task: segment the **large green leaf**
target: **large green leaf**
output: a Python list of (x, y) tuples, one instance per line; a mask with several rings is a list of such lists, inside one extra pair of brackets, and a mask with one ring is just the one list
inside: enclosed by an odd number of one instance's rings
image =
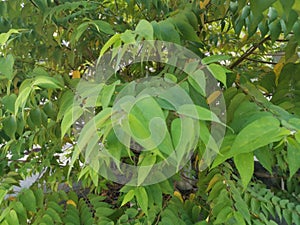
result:
[(242, 153), (248, 153), (253, 151), (259, 148), (274, 142), (282, 140), (286, 136), (290, 135), (290, 131), (285, 128), (280, 127), (280, 121), (274, 117), (270, 116), (265, 116), (258, 119), (249, 124), (241, 130), (237, 136), (232, 144), (232, 147), (227, 151), (222, 154), (224, 155), (218, 155), (214, 163), (214, 166), (218, 165), (223, 162), (227, 159)]
[(144, 187), (137, 187), (135, 190), (135, 194), (137, 202), (145, 214), (148, 215), (148, 195)]
[(227, 86), (226, 79), (226, 73), (232, 72), (230, 71), (224, 67), (223, 67), (220, 65), (213, 63), (209, 65), (208, 64), (208, 69), (216, 79), (220, 81), (225, 87)]

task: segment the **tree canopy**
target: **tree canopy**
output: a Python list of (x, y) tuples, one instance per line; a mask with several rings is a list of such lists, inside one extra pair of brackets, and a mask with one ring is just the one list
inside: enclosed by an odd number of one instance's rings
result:
[[(27, 224), (261, 224), (276, 224), (280, 221), (289, 224), (300, 224), (300, 65), (299, 56), (300, 34), (300, 0), (116, 0), (112, 1), (48, 0), (2, 0), (0, 6), (0, 223), (8, 225)], [(14, 188), (24, 179), (38, 173), (38, 179), (29, 187), (15, 193)]]

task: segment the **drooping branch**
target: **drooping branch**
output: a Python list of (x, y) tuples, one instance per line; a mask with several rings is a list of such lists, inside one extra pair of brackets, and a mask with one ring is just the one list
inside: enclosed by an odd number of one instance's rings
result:
[(228, 67), (231, 69), (235, 68), (237, 66), (247, 58), (260, 46), (265, 42), (270, 39), (270, 36), (267, 36), (258, 43), (249, 48), (242, 56), (231, 65)]

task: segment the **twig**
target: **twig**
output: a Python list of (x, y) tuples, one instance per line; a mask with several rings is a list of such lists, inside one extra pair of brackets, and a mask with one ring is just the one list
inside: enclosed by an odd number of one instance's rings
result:
[(253, 59), (247, 57), (247, 58), (244, 59), (251, 61), (265, 64), (270, 64), (275, 65), (278, 63), (274, 62), (265, 61), (261, 60)]
[(270, 39), (270, 36), (267, 36), (258, 43), (249, 48), (241, 57), (230, 66), (228, 67), (231, 69), (232, 69), (237, 66), (242, 62), (249, 56), (261, 45), (265, 42)]

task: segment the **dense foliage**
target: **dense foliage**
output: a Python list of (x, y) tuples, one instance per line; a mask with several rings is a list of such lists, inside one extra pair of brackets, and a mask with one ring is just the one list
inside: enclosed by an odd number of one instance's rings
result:
[[(298, 54), (300, 41), (300, 0), (196, 0), (192, 1), (176, 0), (116, 0), (112, 1), (46, 0), (5, 0), (0, 3), (0, 223), (9, 225), (26, 224), (232, 224), (300, 224), (300, 63)], [(145, 77), (160, 78), (177, 85), (189, 96), (196, 110), (196, 116), (189, 111), (188, 105), (180, 105), (180, 97), (174, 99), (175, 108), (162, 99), (160, 93), (139, 103), (138, 107), (131, 109), (128, 121), (132, 133), (145, 138), (152, 132), (148, 128), (152, 113), (165, 122), (167, 135), (160, 145), (150, 151), (138, 151), (122, 143), (114, 132), (114, 102), (120, 92), (143, 89), (138, 82)], [(129, 52), (130, 44), (146, 40), (155, 40), (171, 42), (190, 50), (190, 54), (201, 58), (203, 66), (195, 69), (192, 63), (187, 63), (182, 71), (166, 63), (151, 62), (145, 57), (140, 62), (121, 66), (111, 79), (98, 83), (99, 94), (92, 104), (77, 93), (82, 80), (91, 80), (100, 69), (94, 64), (108, 52), (112, 51), (110, 62), (120, 63), (118, 52), (113, 50), (127, 46), (122, 54)], [(184, 146), (196, 143), (191, 159), (184, 167), (178, 166), (175, 175), (150, 185), (139, 185), (151, 175), (151, 168), (169, 156), (173, 147), (179, 143), (178, 137), (184, 134), (187, 141), (177, 150), (178, 157), (185, 157)], [(139, 176), (133, 185), (121, 184), (105, 178), (109, 171), (103, 173), (105, 160), (99, 164), (97, 156), (105, 158), (106, 150), (116, 158), (115, 167), (120, 167), (120, 162), (141, 166), (151, 166), (148, 170), (139, 171)], [(78, 137), (78, 127), (84, 118), (91, 118), (95, 114), (96, 132), (105, 151), (94, 147), (100, 145), (91, 133)], [(38, 173), (38, 178), (32, 186), (15, 193), (15, 187), (24, 179)], [(205, 83), (207, 70), (219, 83), (211, 86)], [(90, 86), (83, 86), (83, 94), (89, 95)], [(216, 157), (209, 157), (206, 150), (217, 152)], [(192, 128), (201, 130), (196, 140)], [(215, 109), (224, 102), (224, 107), (219, 112)], [(144, 142), (135, 140), (143, 148)], [(80, 145), (86, 149), (81, 153)]]

